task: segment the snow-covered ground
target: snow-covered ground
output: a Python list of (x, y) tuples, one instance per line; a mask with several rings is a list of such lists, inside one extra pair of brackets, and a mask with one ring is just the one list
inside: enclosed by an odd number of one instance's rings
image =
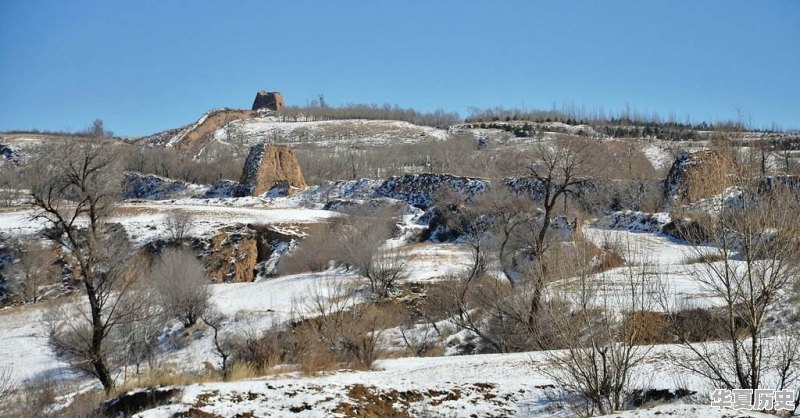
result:
[(661, 170), (667, 168), (672, 164), (674, 157), (672, 153), (664, 146), (656, 144), (651, 144), (642, 148), (642, 151), (647, 159), (656, 170)]
[[(240, 206), (202, 205), (179, 203), (161, 202), (130, 203), (120, 206), (110, 221), (121, 224), (136, 245), (142, 245), (153, 240), (167, 236), (166, 219), (171, 211), (180, 211), (192, 214), (191, 236), (208, 237), (214, 234), (219, 228), (236, 223), (274, 225), (310, 223), (323, 221), (341, 215), (335, 212), (317, 209), (281, 208), (256, 207)], [(47, 222), (42, 219), (34, 219), (35, 210), (14, 211), (0, 212), (0, 234), (13, 235), (28, 235), (38, 232), (46, 226)]]
[(340, 120), (297, 122), (282, 122), (279, 118), (268, 117), (237, 120), (224, 125), (214, 133), (214, 139), (222, 143), (239, 141), (246, 145), (251, 145), (263, 142), (312, 144), (316, 146), (330, 146), (345, 142), (349, 145), (378, 145), (402, 143), (414, 143), (424, 141), (435, 141), (447, 139), (449, 135), (448, 131), (399, 121), (373, 120)]
[[(707, 307), (720, 305), (722, 301), (718, 299), (704, 286), (696, 278), (706, 274), (705, 264), (692, 262), (700, 255), (714, 254), (715, 248), (701, 245), (691, 245), (662, 234), (588, 227), (584, 229), (584, 236), (598, 246), (612, 249), (625, 259), (628, 266), (618, 267), (595, 275), (591, 279), (601, 297), (596, 298), (603, 303), (624, 307), (630, 305), (630, 285), (632, 277), (640, 278), (644, 276), (645, 283), (644, 288), (645, 295), (644, 302), (649, 309), (660, 312), (666, 307), (673, 308), (677, 307), (688, 308)], [(568, 285), (576, 279), (569, 279), (563, 284)]]
[[(338, 270), (292, 275), (250, 283), (237, 283), (211, 285), (213, 305), (226, 317), (225, 333), (234, 333), (244, 330), (258, 332), (273, 326), (280, 325), (307, 312), (315, 297), (340, 297), (336, 284), (345, 285), (358, 279), (358, 275)], [(48, 313), (48, 303), (0, 309), (0, 369), (10, 367), (18, 381), (52, 378), (59, 380), (70, 380), (78, 377), (67, 368), (67, 364), (59, 360), (47, 345), (45, 322), (42, 318)], [(212, 339), (207, 330), (197, 331), (189, 344), (178, 344), (167, 350), (162, 360), (167, 364), (179, 364), (181, 369), (188, 371), (202, 370), (205, 362), (214, 362), (218, 360), (213, 352)]]
[[(142, 418), (166, 418), (193, 408), (226, 417), (250, 413), (254, 416), (277, 416), (322, 417), (333, 416), (358, 402), (364, 408), (385, 403), (411, 416), (418, 416), (429, 413), (439, 416), (482, 416), (548, 417), (571, 416), (573, 411), (553, 401), (558, 395), (552, 375), (547, 371), (558, 352), (528, 352), (524, 353), (394, 359), (378, 361), (374, 371), (344, 371), (313, 377), (283, 377), (247, 380), (238, 382), (197, 384), (185, 387), (179, 403), (155, 408), (135, 416)], [(680, 374), (681, 370), (667, 360), (667, 354), (679, 349), (671, 346), (640, 347), (653, 355), (635, 369), (632, 380), (645, 389), (687, 389), (697, 392), (694, 401), (700, 405), (674, 404), (609, 416), (640, 417), (660, 416), (658, 411), (676, 411), (676, 416), (713, 417), (730, 416), (702, 404), (707, 402), (707, 389), (699, 379)], [(764, 416), (740, 414), (740, 418)], [(381, 397), (369, 397), (370, 393)]]
[(71, 370), (67, 364), (57, 359), (47, 345), (45, 322), (43, 318), (47, 311), (47, 307), (43, 304), (21, 307), (0, 309), (0, 369), (10, 369), (16, 381), (50, 379), (63, 380), (76, 378), (75, 372)]

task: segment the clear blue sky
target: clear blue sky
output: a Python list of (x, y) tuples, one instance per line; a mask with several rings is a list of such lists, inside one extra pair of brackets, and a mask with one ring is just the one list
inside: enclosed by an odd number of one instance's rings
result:
[(468, 107), (548, 108), (565, 103), (616, 110), (628, 105), (639, 110), (697, 120), (733, 119), (737, 106), (751, 114), (756, 126), (800, 127), (800, 1), (691, 0), (675, 1), (379, 1), (203, 1), (149, 0), (125, 1), (1, 0), (0, 11), (0, 130), (23, 129), (75, 130), (100, 117), (116, 134), (141, 135), (189, 123), (211, 107), (249, 107), (257, 89), (282, 90), (288, 104), (304, 105), (322, 92), (329, 103), (394, 103), (423, 110), (442, 108), (466, 115)]

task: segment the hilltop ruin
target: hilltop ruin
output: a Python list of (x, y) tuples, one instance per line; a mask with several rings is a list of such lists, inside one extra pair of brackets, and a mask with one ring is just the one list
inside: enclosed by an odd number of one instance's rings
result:
[(274, 111), (279, 111), (284, 109), (285, 105), (283, 97), (280, 92), (267, 92), (262, 90), (257, 93), (252, 106), (252, 110), (260, 110), (262, 109)]

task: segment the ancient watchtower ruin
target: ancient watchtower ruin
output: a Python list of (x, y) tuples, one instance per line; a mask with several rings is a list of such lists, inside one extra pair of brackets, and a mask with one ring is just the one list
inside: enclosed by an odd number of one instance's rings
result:
[(283, 110), (285, 105), (283, 97), (280, 92), (267, 92), (262, 90), (257, 93), (251, 110), (257, 110), (264, 109), (274, 111)]

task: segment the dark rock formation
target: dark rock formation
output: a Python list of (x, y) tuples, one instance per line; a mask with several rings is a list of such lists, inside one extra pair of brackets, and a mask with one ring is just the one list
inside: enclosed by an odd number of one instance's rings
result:
[(434, 204), (435, 193), (448, 191), (460, 194), (464, 199), (468, 200), (488, 189), (489, 182), (484, 179), (454, 176), (447, 174), (432, 174), (426, 173), (392, 177), (383, 182), (376, 191), (377, 195), (405, 201), (411, 205), (422, 209), (426, 209)]
[(187, 197), (190, 192), (188, 183), (151, 174), (144, 174), (136, 172), (126, 172), (123, 182), (123, 197), (127, 199), (150, 199), (157, 200), (181, 197)]

